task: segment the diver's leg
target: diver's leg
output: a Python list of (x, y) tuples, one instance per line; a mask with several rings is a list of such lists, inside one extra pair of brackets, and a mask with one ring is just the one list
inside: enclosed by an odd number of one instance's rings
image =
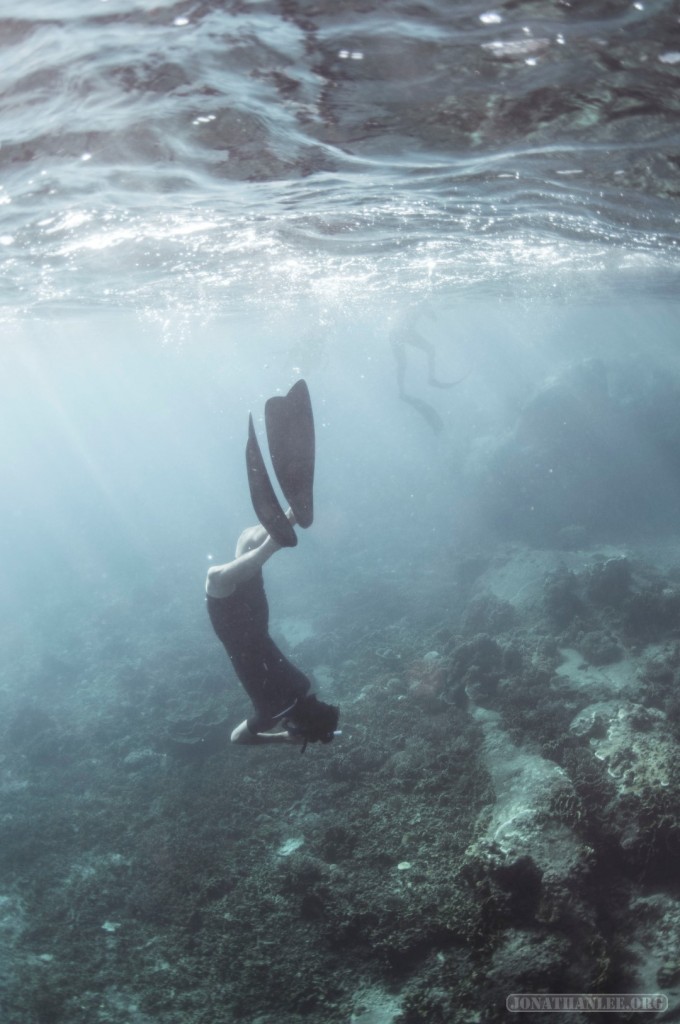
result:
[(292, 743), (296, 744), (302, 742), (301, 738), (291, 734), (282, 726), (276, 730), (270, 730), (266, 732), (251, 733), (248, 727), (248, 721), (244, 720), (241, 724), (234, 729), (231, 735), (231, 742), (243, 745), (259, 745), (265, 743)]

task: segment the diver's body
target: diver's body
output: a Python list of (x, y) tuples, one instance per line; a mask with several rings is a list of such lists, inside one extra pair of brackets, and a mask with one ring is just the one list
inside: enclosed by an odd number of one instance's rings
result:
[[(399, 398), (417, 410), (436, 434), (441, 434), (444, 429), (444, 423), (436, 410), (428, 403), (414, 395), (406, 392), (405, 381), (407, 366), (407, 349), (412, 348), (423, 352), (427, 360), (427, 382), (430, 387), (442, 389), (449, 389), (460, 383), (463, 378), (453, 381), (443, 381), (436, 374), (436, 352), (433, 343), (421, 335), (417, 329), (416, 325), (421, 313), (417, 310), (404, 315), (390, 332), (389, 339), (395, 359)], [(432, 317), (431, 311), (426, 307), (423, 314)]]
[[(303, 752), (308, 742), (330, 742), (336, 733), (339, 710), (310, 694), (311, 683), (307, 676), (287, 659), (269, 635), (269, 612), (262, 574), (262, 566), (280, 547), (261, 525), (246, 529), (238, 539), (234, 561), (209, 568), (206, 584), (207, 609), (214, 629), (225, 648), (237, 675), (253, 704), (256, 713), (242, 722), (231, 733), (231, 742), (243, 744), (292, 742), (302, 744)], [(286, 514), (292, 525), (296, 521), (290, 509)]]
[(438, 377), (436, 369), (436, 352), (434, 344), (419, 332), (416, 326), (421, 314), (433, 318), (434, 314), (427, 307), (423, 312), (415, 311), (403, 316), (392, 329), (389, 336), (397, 367), (397, 379), (400, 397), (404, 397), (405, 390), (404, 385), (407, 358), (406, 351), (408, 347), (421, 351), (425, 354), (427, 362), (427, 382), (429, 386), (441, 389), (448, 389), (454, 387), (465, 378), (460, 378), (453, 381), (443, 381)]
[[(233, 562), (209, 568), (206, 584), (207, 606), (213, 628), (225, 647), (238, 677), (254, 705), (255, 714), (236, 727), (231, 736), (232, 742), (245, 743), (280, 742), (284, 741), (301, 742), (301, 737), (285, 728), (286, 716), (292, 713), (297, 699), (309, 691), (311, 683), (303, 673), (288, 661), (269, 636), (268, 628), (269, 612), (262, 574), (262, 566), (279, 548), (261, 525), (247, 529), (240, 535)], [(293, 521), (290, 511), (287, 518)]]
[(279, 548), (296, 546), (295, 524), (307, 529), (313, 521), (314, 423), (307, 384), (300, 378), (286, 394), (269, 399), (264, 408), (271, 458), (279, 483), (291, 506), (285, 513), (276, 496), (259, 447), (251, 414), (246, 452), (246, 464), (252, 501), (261, 524), (244, 530), (238, 541), (233, 561), (209, 569), (206, 583), (207, 607), (213, 628), (224, 646), (237, 675), (253, 704), (256, 713), (234, 729), (230, 739), (235, 743), (290, 742), (301, 743), (303, 753), (308, 743), (329, 743), (336, 734), (339, 710), (310, 694), (311, 681), (285, 657), (269, 635), (269, 612), (261, 567)]

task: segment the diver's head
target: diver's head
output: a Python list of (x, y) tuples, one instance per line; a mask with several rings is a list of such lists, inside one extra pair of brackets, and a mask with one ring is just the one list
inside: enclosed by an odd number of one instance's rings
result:
[(309, 742), (317, 742), (328, 743), (332, 741), (336, 733), (339, 716), (339, 708), (318, 700), (314, 694), (298, 697), (293, 709), (285, 721), (285, 727), (292, 736), (301, 737), (303, 742), (302, 747), (302, 753)]

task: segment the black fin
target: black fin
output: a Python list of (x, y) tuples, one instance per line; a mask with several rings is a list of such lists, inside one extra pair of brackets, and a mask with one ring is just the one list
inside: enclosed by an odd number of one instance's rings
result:
[(305, 381), (301, 378), (292, 386), (287, 395), (270, 398), (265, 404), (265, 420), (270, 453), (273, 467), (282, 490), (295, 516), (296, 522), (305, 529), (313, 523), (313, 486), (315, 463), (315, 430), (309, 390)]
[(249, 416), (249, 434), (246, 449), (246, 460), (248, 480), (253, 507), (260, 522), (277, 544), (283, 547), (291, 547), (297, 545), (297, 536), (278, 501), (266, 468), (255, 432), (252, 415)]

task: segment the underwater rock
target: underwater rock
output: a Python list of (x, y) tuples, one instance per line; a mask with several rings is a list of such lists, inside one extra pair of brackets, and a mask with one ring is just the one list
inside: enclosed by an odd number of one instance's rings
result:
[(654, 893), (650, 895), (639, 895), (632, 898), (627, 911), (635, 922), (635, 930), (631, 945), (635, 983), (638, 992), (665, 991), (669, 999), (668, 1015), (672, 1020), (680, 1008), (680, 899), (668, 893)]
[(475, 716), (484, 732), (483, 761), (491, 776), (497, 801), (480, 819), (478, 837), (468, 846), (462, 871), (481, 909), (482, 931), (490, 947), (477, 985), (482, 1005), (503, 1007), (506, 995), (514, 991), (597, 991), (609, 966), (607, 939), (601, 934), (592, 895), (592, 876), (596, 854), (580, 835), (581, 803), (566, 771), (527, 749), (514, 745), (503, 730), (502, 721), (495, 713), (476, 709)]
[(593, 630), (585, 633), (581, 633), (575, 642), (577, 649), (587, 662), (595, 666), (603, 666), (612, 664), (620, 660), (623, 656), (623, 650), (617, 640), (606, 632)]
[(594, 603), (616, 607), (620, 606), (629, 593), (632, 580), (632, 572), (629, 560), (625, 557), (615, 557), (595, 565), (588, 571), (585, 589), (587, 598)]
[(665, 585), (660, 580), (658, 583), (641, 588), (630, 596), (626, 603), (624, 625), (626, 633), (630, 638), (647, 642), (662, 639), (666, 634), (674, 629), (680, 620), (680, 587)]
[(495, 636), (510, 631), (517, 623), (517, 611), (509, 601), (502, 600), (492, 593), (484, 593), (474, 598), (469, 604), (463, 617), (462, 625), (464, 634), (491, 634)]
[(607, 782), (613, 794), (598, 806), (598, 814), (610, 842), (615, 843), (624, 863), (635, 870), (659, 877), (675, 874), (680, 851), (680, 745), (670, 732), (666, 716), (662, 711), (629, 702), (612, 700), (595, 703), (581, 711), (572, 722), (571, 735), (587, 740), (592, 756), (605, 767)]
[(680, 665), (680, 647), (676, 642), (665, 646), (649, 655), (643, 663), (641, 671), (642, 677), (646, 685), (653, 684), (671, 684), (674, 680), (676, 671)]
[[(536, 991), (549, 987), (554, 991), (568, 988), (568, 965), (570, 961), (570, 942), (566, 936), (545, 934), (530, 930), (512, 928), (504, 934), (498, 947), (493, 954), (488, 974), (488, 979), (507, 994), (518, 989)], [(558, 986), (558, 979), (564, 979), (563, 983)]]
[(421, 658), (415, 659), (407, 668), (406, 675), (409, 685), (408, 689), (409, 697), (417, 700), (431, 710), (442, 710), (443, 706), (440, 700), (440, 696), (447, 682), (449, 672), (446, 660), (436, 651), (430, 651)]
[(669, 787), (673, 774), (673, 768), (679, 752), (676, 743), (664, 735), (666, 718), (660, 710), (622, 701), (608, 701), (591, 705), (579, 713), (571, 724), (571, 731), (576, 736), (589, 736), (592, 750), (597, 759), (605, 763), (609, 775), (619, 786), (619, 790), (639, 794), (649, 788)]
[(492, 698), (496, 691), (503, 671), (503, 649), (493, 638), (485, 634), (480, 634), (471, 640), (459, 645), (454, 651), (451, 659), (452, 665), (452, 679), (462, 688), (470, 699), (479, 705)]
[(477, 886), (486, 884), (503, 893), (501, 918), (507, 927), (522, 924), (559, 926), (572, 922), (575, 915), (579, 916), (582, 929), (591, 932), (593, 925), (587, 903), (584, 884), (591, 867), (592, 850), (584, 844), (574, 827), (580, 816), (579, 800), (567, 773), (557, 765), (513, 743), (502, 730), (500, 715), (477, 708), (474, 716), (482, 725), (484, 736), (483, 758), (495, 789), (496, 800), (482, 834), (471, 844), (466, 853), (465, 875)]
[(348, 1024), (395, 1024), (402, 1019), (401, 1014), (402, 1010), (400, 1000), (386, 991), (377, 986), (367, 986), (355, 994), (356, 1004)]
[(569, 625), (583, 610), (583, 603), (579, 593), (577, 575), (563, 566), (548, 575), (544, 581), (543, 596), (544, 606), (548, 617), (558, 628), (562, 629)]

